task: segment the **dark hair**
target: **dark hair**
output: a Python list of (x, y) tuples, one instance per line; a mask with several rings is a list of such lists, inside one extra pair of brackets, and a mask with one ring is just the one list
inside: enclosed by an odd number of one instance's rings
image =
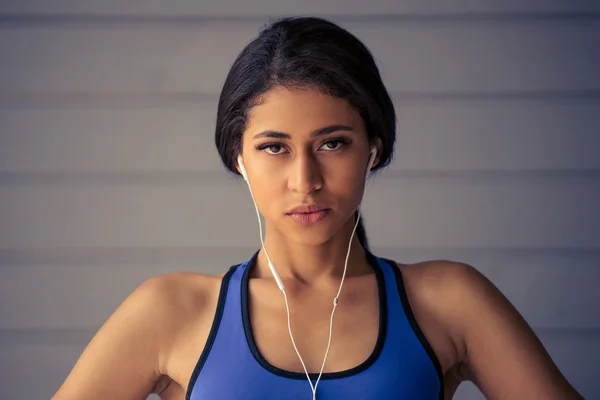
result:
[[(241, 151), (242, 136), (246, 126), (248, 110), (260, 102), (263, 94), (276, 87), (299, 88), (312, 88), (329, 95), (344, 99), (356, 109), (364, 122), (369, 140), (372, 144), (377, 137), (381, 140), (380, 161), (372, 170), (378, 170), (388, 165), (393, 158), (396, 127), (396, 116), (393, 103), (383, 83), (374, 59), (367, 47), (348, 31), (329, 21), (314, 17), (295, 17), (276, 20), (264, 28), (241, 52), (235, 60), (226, 78), (219, 98), (215, 136), (215, 143), (223, 163), (228, 170), (238, 175), (236, 159)], [(362, 246), (368, 250), (368, 242), (362, 219), (355, 233)]]

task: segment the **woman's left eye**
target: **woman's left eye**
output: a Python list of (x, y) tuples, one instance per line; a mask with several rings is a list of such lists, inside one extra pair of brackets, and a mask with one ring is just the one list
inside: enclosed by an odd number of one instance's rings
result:
[(336, 150), (343, 146), (343, 145), (347, 144), (345, 141), (341, 140), (332, 140), (325, 142), (322, 146), (322, 148), (324, 148), (328, 151)]

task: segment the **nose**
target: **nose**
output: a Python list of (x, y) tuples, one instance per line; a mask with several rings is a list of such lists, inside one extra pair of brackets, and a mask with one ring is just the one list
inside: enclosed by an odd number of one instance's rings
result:
[(323, 185), (323, 182), (320, 165), (314, 154), (298, 154), (290, 163), (289, 171), (288, 186), (290, 190), (303, 194), (309, 194), (320, 189)]

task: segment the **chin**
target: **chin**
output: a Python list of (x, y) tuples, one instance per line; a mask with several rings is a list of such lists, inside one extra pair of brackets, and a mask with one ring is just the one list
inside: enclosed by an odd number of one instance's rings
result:
[(288, 239), (300, 245), (306, 246), (310, 246), (315, 247), (320, 246), (328, 242), (332, 237), (331, 235), (318, 235), (307, 233), (301, 234), (303, 233), (299, 233), (293, 232), (295, 233), (289, 233), (286, 235)]

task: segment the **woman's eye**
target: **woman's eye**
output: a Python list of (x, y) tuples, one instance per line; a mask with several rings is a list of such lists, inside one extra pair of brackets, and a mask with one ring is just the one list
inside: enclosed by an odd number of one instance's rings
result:
[[(284, 144), (276, 143), (265, 143), (256, 146), (257, 150), (263, 151), (270, 155), (280, 155), (286, 153), (286, 147)], [(342, 147), (350, 143), (350, 141), (343, 139), (332, 139), (323, 143), (320, 148), (326, 151), (333, 151), (338, 150)]]
[(268, 145), (263, 148), (268, 154), (277, 155), (277, 154), (281, 154), (281, 150), (283, 150), (283, 146), (282, 146), (278, 144), (270, 144), (272, 145)]
[(344, 143), (340, 140), (330, 140), (332, 141), (328, 141), (322, 145), (323, 148), (327, 150), (336, 150), (340, 148)]

